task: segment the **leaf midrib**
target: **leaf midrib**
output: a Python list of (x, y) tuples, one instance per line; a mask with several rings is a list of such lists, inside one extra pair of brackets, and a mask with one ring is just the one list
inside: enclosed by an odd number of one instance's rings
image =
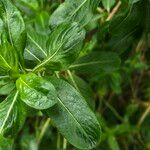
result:
[(47, 54), (46, 53), (40, 45), (28, 34), (28, 36), (32, 42), (33, 43), (37, 46), (35, 47), (38, 47), (45, 56), (47, 57)]
[(0, 54), (0, 56), (4, 62), (8, 67), (9, 69), (13, 69), (12, 68), (7, 62), (4, 57)]
[(5, 119), (0, 129), (0, 134), (2, 134), (4, 127), (7, 121), (12, 110), (15, 103), (17, 99), (18, 95), (19, 92), (17, 91), (12, 102), (12, 103), (9, 108)]
[(65, 105), (62, 101), (60, 97), (58, 95), (58, 100), (59, 102), (65, 109), (70, 115), (73, 119), (74, 121), (75, 119), (75, 121), (81, 128), (87, 138), (89, 138), (87, 134), (82, 126), (74, 116), (70, 111)]
[(80, 6), (69, 16), (72, 17), (82, 8), (82, 6), (89, 0), (84, 0), (81, 4), (82, 5), (78, 5)]
[(68, 68), (75, 68), (85, 66), (98, 64), (107, 63), (111, 63), (115, 61), (92, 61), (94, 62), (83, 63), (72, 65)]

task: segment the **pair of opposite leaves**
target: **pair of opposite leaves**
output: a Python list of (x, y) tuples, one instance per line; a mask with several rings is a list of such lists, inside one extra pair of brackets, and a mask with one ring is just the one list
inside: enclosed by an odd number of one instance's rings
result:
[[(93, 112), (91, 111), (86, 102), (79, 92), (68, 83), (63, 80), (52, 77), (50, 78), (44, 79), (32, 73), (26, 75), (22, 75), (16, 82), (17, 92), (10, 94), (7, 99), (2, 102), (0, 106), (0, 113), (3, 117), (2, 116), (0, 120), (1, 132), (3, 134), (7, 134), (11, 129), (13, 125), (14, 130), (19, 121), (23, 120), (23, 118), (19, 118), (21, 117), (24, 111), (20, 106), (22, 106), (19, 99), (20, 99), (29, 106), (36, 109), (40, 110), (46, 115), (51, 118), (54, 123), (59, 130), (66, 139), (72, 144), (77, 147), (81, 149), (90, 149), (96, 146), (97, 142), (98, 143), (101, 131), (99, 124)], [(22, 124), (21, 122), (18, 123)], [(20, 129), (20, 124), (19, 127)]]

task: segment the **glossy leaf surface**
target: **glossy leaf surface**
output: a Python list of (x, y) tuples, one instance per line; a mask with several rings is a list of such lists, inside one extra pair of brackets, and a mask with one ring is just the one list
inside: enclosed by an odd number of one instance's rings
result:
[(78, 148), (83, 149), (91, 149), (96, 146), (98, 141), (99, 141), (101, 130), (98, 122), (94, 114), (88, 106), (85, 100), (77, 90), (68, 83), (60, 79), (55, 79), (55, 78), (50, 80), (54, 85), (56, 87), (58, 99), (58, 104), (57, 102), (56, 106), (50, 109), (46, 110), (46, 114), (52, 119), (56, 126), (64, 137), (72, 144)]
[(57, 100), (56, 95), (56, 91), (54, 87), (51, 83), (49, 80), (49, 82), (40, 77), (37, 76), (37, 75), (30, 73), (31, 74), (23, 75), (16, 81), (17, 88), (19, 92), (21, 100), (25, 102), (27, 105), (36, 109), (46, 109), (52, 106), (56, 103)]
[(57, 27), (51, 34), (48, 40), (47, 45), (47, 54), (46, 52), (47, 57), (44, 57), (46, 58), (33, 69), (36, 70), (41, 67), (46, 66), (52, 69), (57, 70), (61, 68), (64, 68), (72, 63), (77, 57), (79, 53), (85, 36), (85, 32), (79, 27), (77, 23), (71, 23), (73, 24), (68, 23), (64, 23)]
[(16, 50), (18, 54), (19, 58), (20, 61), (23, 62), (23, 53), (24, 49), (26, 42), (25, 44), (26, 36), (25, 31), (25, 27), (23, 19), (20, 13), (14, 5), (8, 0), (1, 0), (0, 3), (0, 18), (2, 19), (3, 23), (3, 30), (2, 34), (6, 36), (8, 40), (11, 44)]
[(53, 27), (57, 26), (66, 21), (70, 21), (77, 22), (82, 26), (83, 26), (87, 25), (92, 18), (96, 8), (98, 5), (100, 1), (101, 0), (71, 0), (67, 0), (62, 4), (60, 5), (52, 15), (50, 19), (50, 25)]
[(16, 52), (14, 48), (6, 41), (7, 42), (5, 42), (1, 45), (0, 46), (0, 73), (8, 73), (8, 71), (11, 71), (9, 70), (16, 72), (18, 71), (18, 57)]
[(18, 92), (14, 92), (10, 94), (5, 100), (0, 103), (0, 135), (12, 135), (10, 136), (14, 135), (19, 131), (21, 127), (24, 122), (25, 118), (25, 111), (23, 107), (22, 103), (19, 102)]

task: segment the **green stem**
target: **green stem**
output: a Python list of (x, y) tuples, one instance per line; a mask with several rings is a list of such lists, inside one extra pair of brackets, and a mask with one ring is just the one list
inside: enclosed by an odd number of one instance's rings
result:
[(57, 132), (57, 150), (61, 149), (60, 148), (60, 134), (61, 133)]
[(67, 150), (67, 141), (64, 137), (63, 144), (63, 150)]
[(50, 119), (49, 117), (44, 124), (38, 139), (38, 141), (37, 139), (38, 143), (39, 145), (45, 133), (49, 126), (51, 120)]

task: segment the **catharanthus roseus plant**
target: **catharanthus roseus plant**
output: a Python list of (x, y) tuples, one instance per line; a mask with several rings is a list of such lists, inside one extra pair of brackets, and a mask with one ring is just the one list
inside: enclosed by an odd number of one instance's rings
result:
[[(121, 5), (121, 1), (116, 8), (110, 12), (112, 8), (115, 4), (115, 0), (111, 1), (91, 0), (67, 0), (63, 1), (35, 0), (0, 0), (0, 150), (27, 149), (42, 149), (44, 144), (47, 148), (50, 144), (52, 149), (67, 149), (67, 144), (69, 149), (92, 149), (97, 147), (99, 143), (105, 139), (108, 135), (102, 136), (101, 126), (105, 124), (101, 116), (99, 117), (101, 104), (96, 105), (99, 98), (104, 99), (98, 95), (105, 95), (106, 86), (102, 89), (97, 90), (97, 85), (93, 86), (95, 82), (111, 80), (110, 86), (116, 90), (115, 93), (122, 91), (117, 89), (120, 84), (120, 75), (118, 71), (121, 63), (122, 54), (130, 47), (136, 36), (137, 39), (143, 36), (143, 27), (148, 33), (148, 28), (145, 24), (141, 27), (141, 19), (146, 13), (147, 8), (143, 14), (139, 12), (141, 5), (145, 6), (149, 6), (149, 2), (141, 1), (128, 2), (129, 11), (116, 17), (109, 25), (109, 22), (115, 14), (117, 9)], [(108, 141), (110, 145), (116, 143), (115, 147), (119, 147), (112, 131), (107, 128), (103, 129), (109, 133)], [(117, 24), (122, 28), (128, 26), (127, 30), (118, 32)], [(112, 31), (110, 40), (109, 38), (108, 25)], [(98, 24), (102, 25), (102, 30), (98, 31)], [(116, 116), (122, 121), (123, 119), (115, 112)], [(106, 103), (113, 112), (116, 110)], [(123, 24), (122, 18), (127, 18), (125, 23)], [(136, 11), (136, 15), (128, 12)], [(94, 97), (91, 88), (91, 86), (95, 92)], [(89, 85), (82, 79), (83, 78), (88, 81)], [(138, 31), (142, 32), (137, 36)], [(103, 41), (107, 41), (107, 46)], [(99, 83), (101, 87), (104, 83)], [(140, 14), (141, 18), (136, 17)], [(132, 26), (127, 25), (131, 22)], [(100, 6), (104, 7), (103, 11)], [(99, 46), (98, 42), (102, 43)], [(134, 15), (135, 19), (132, 19)]]
[[(51, 119), (59, 131), (66, 139), (69, 142), (76, 147), (83, 149), (90, 149), (95, 147), (99, 141), (101, 133), (101, 129), (98, 120), (88, 105), (84, 97), (81, 92), (59, 76), (59, 73), (64, 70), (66, 72), (79, 55), (85, 38), (85, 31), (84, 27), (91, 19), (100, 0), (94, 1), (89, 0), (83, 1), (82, 0), (76, 1), (67, 1), (60, 6), (51, 17), (49, 24), (53, 28), (48, 30), (42, 35), (38, 34), (30, 25), (26, 26), (19, 10), (8, 0), (0, 0), (0, 24), (1, 22), (0, 31), (1, 38), (0, 53), (0, 72), (1, 74), (0, 79), (4, 86), (4, 94), (9, 95), (0, 104), (0, 135), (4, 137), (14, 137), (21, 129), (27, 117), (26, 107), (32, 108), (42, 112), (42, 114)], [(81, 17), (86, 15), (82, 13), (89, 13), (86, 18)], [(66, 10), (67, 14), (63, 14)]]

